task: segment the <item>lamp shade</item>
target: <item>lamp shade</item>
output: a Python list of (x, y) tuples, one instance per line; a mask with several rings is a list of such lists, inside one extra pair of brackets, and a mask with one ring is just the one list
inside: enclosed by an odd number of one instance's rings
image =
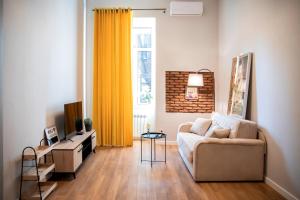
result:
[(198, 87), (200, 86), (204, 86), (203, 79), (203, 75), (201, 74), (189, 74), (188, 81), (188, 86)]

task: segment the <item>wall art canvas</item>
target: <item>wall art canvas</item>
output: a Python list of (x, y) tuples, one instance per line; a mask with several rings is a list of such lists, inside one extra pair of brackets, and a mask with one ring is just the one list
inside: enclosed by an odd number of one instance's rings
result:
[(248, 94), (251, 68), (252, 54), (253, 53), (246, 53), (241, 55), (234, 58), (233, 59), (232, 64), (232, 68), (230, 86), (230, 91), (229, 96), (228, 107), (227, 111), (228, 115), (233, 115), (238, 116), (244, 119), (245, 119), (247, 107)]

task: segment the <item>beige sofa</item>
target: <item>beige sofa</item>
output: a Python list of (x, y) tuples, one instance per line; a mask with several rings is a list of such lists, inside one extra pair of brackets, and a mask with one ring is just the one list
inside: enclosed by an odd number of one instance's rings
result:
[(266, 142), (264, 136), (257, 129), (256, 123), (245, 120), (241, 120), (237, 118), (223, 115), (217, 113), (213, 113), (212, 118), (213, 123), (215, 123), (224, 128), (230, 129), (229, 137), (220, 139), (216, 138), (210, 138), (189, 132), (193, 123), (191, 122), (184, 123), (179, 126), (177, 137), (179, 152), (185, 164), (195, 181), (259, 181), (263, 180), (264, 174), (264, 156), (266, 152)]

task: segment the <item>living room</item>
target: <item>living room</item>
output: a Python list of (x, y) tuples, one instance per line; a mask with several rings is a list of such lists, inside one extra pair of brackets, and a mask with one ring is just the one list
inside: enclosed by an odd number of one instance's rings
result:
[[(299, 128), (300, 108), (297, 104), (300, 100), (299, 86), (300, 2), (296, 0), (242, 0), (213, 0), (189, 1), (153, 0), (129, 1), (125, 0), (31, 1), (3, 0), (0, 4), (1, 63), (0, 72), (0, 138), (1, 150), (0, 154), (1, 200), (20, 199), (20, 193), (32, 187), (26, 180), (21, 187), (22, 150), (27, 147), (37, 147), (45, 136), (45, 128), (56, 127), (60, 143), (51, 147), (56, 170), (52, 170), (50, 179), (57, 184), (47, 199), (300, 199), (300, 144)], [(246, 124), (247, 133), (255, 127), (255, 136), (247, 138), (234, 138), (243, 131), (233, 132), (235, 120), (230, 114), (232, 99), (233, 68), (247, 55), (246, 95), (242, 96), (245, 103), (238, 124)], [(55, 149), (66, 150), (65, 146), (60, 148), (56, 145), (73, 144), (74, 149), (78, 138), (82, 139), (83, 149), (87, 138), (92, 139), (94, 133), (97, 146), (74, 171), (74, 176), (59, 172), (60, 163), (56, 161)], [(84, 119), (91, 118), (93, 130), (87, 135), (66, 136), (65, 106), (75, 102), (80, 104), (83, 129), (87, 130)], [(229, 130), (225, 138), (204, 138), (208, 131), (215, 121)], [(198, 118), (204, 127), (208, 119), (209, 124), (203, 133), (196, 134), (191, 130)], [(189, 148), (193, 149), (199, 143), (209, 147), (188, 153), (186, 147), (181, 145), (186, 140), (194, 141)], [(151, 35), (149, 42), (139, 46), (137, 37), (140, 33)], [(189, 75), (200, 78), (203, 82), (196, 86), (189, 85)], [(117, 15), (121, 13), (123, 17), (115, 21), (103, 21), (106, 15)], [(143, 59), (149, 61), (143, 64), (149, 67), (142, 74), (139, 68)], [(141, 134), (148, 131), (157, 132), (156, 139)], [(119, 82), (118, 88), (109, 77), (113, 75)], [(175, 88), (183, 89), (176, 99)], [(152, 162), (152, 151), (156, 149), (154, 159), (161, 162)], [(139, 55), (139, 51), (146, 51), (152, 53)], [(235, 148), (226, 148), (228, 143)], [(114, 107), (116, 103), (125, 107)], [(188, 165), (197, 161), (199, 165)], [(240, 149), (242, 143), (247, 147)]]

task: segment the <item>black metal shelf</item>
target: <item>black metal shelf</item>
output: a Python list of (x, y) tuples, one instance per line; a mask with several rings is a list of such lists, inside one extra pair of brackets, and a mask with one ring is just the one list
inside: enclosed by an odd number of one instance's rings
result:
[[(47, 182), (47, 176), (51, 171), (55, 172), (55, 166), (51, 147), (45, 146), (39, 146), (35, 148), (29, 146), (24, 148), (22, 152), (22, 160), (21, 175), (19, 199), (37, 199), (44, 200), (57, 186), (57, 182)], [(38, 190), (33, 192), (32, 191), (24, 194), (22, 190), (24, 180), (25, 181), (33, 181), (37, 182)], [(47, 156), (50, 152), (52, 160), (51, 163), (47, 163)], [(31, 165), (24, 165), (25, 162), (31, 163)], [(39, 161), (43, 158), (43, 162)]]

